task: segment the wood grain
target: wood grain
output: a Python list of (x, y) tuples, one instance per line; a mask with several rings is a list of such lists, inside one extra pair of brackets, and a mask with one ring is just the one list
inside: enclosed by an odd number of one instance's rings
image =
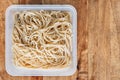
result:
[(88, 73), (89, 77), (89, 80), (109, 80), (110, 78), (109, 79), (110, 75), (109, 77), (110, 73), (109, 74), (110, 65), (110, 37), (111, 37), (110, 34), (110, 6), (109, 8), (110, 3), (106, 0), (100, 0), (102, 1), (96, 0), (97, 1), (93, 0), (91, 0), (89, 1), (88, 10), (88, 22), (89, 30), (88, 28), (89, 33), (88, 48), (88, 59), (89, 63), (88, 61), (89, 67), (88, 65), (89, 69)]
[(89, 35), (88, 44), (88, 70), (88, 79), (91, 80), (120, 80), (120, 42), (119, 44), (120, 38), (120, 32), (119, 34), (120, 28), (120, 1), (118, 0), (89, 0), (88, 3), (88, 25), (87, 25), (89, 29), (88, 30)]
[[(0, 80), (120, 80), (120, 0), (0, 0)], [(52, 77), (49, 76), (45, 77), (31, 77), (23, 77), (25, 76), (19, 77), (14, 77), (7, 74), (5, 70), (5, 59), (4, 61), (5, 53), (5, 11), (8, 6), (13, 4), (68, 4), (73, 5), (76, 9), (77, 10), (78, 26), (77, 31), (78, 31), (77, 35), (78, 39), (78, 48), (77, 46), (78, 52), (77, 50), (78, 58), (78, 64), (76, 73), (74, 75), (70, 76), (58, 77), (60, 76)]]

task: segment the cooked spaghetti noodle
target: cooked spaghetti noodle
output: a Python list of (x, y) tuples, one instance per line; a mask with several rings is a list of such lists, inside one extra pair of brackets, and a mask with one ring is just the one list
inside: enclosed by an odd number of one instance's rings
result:
[(70, 16), (69, 12), (63, 11), (52, 11), (42, 10), (40, 11), (25, 11), (17, 12), (15, 15), (14, 26), (12, 36), (12, 41), (13, 45), (12, 48), (14, 59), (14, 64), (17, 66), (29, 68), (63, 68), (68, 66), (71, 62), (72, 40), (72, 33), (71, 29), (72, 27), (71, 23)]

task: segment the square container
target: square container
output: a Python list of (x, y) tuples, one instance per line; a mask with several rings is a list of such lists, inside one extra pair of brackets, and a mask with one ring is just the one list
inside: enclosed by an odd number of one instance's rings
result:
[[(77, 15), (76, 10), (73, 6), (69, 5), (11, 5), (13, 6), (9, 6), (6, 11), (5, 18), (5, 53), (6, 51), (5, 56), (5, 65), (7, 73), (13, 76), (68, 76), (74, 74), (76, 70), (77, 66)], [(24, 11), (26, 10), (51, 10), (68, 11), (71, 13), (72, 31), (72, 54), (71, 52), (72, 56), (72, 62), (70, 66), (66, 68), (60, 69), (28, 69), (24, 68), (16, 67), (13, 62), (13, 55), (11, 47), (12, 49), (12, 31), (14, 23), (14, 15), (13, 15), (15, 12)]]

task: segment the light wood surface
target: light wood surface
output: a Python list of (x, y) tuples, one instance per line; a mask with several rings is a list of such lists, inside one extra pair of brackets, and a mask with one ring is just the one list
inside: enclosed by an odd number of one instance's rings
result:
[[(120, 80), (120, 0), (0, 0), (0, 80)], [(77, 30), (78, 30), (77, 36), (78, 38), (78, 43), (77, 41), (78, 46), (77, 49), (78, 49), (77, 53), (78, 57), (78, 64), (76, 73), (74, 75), (65, 77), (48, 77), (50, 76), (45, 77), (39, 76), (40, 77), (35, 76), (37, 77), (30, 76), (32, 77), (23, 77), (25, 76), (19, 77), (15, 77), (8, 75), (6, 71), (5, 70), (5, 11), (8, 6), (14, 4), (68, 4), (73, 5), (76, 9), (77, 10), (78, 26)]]

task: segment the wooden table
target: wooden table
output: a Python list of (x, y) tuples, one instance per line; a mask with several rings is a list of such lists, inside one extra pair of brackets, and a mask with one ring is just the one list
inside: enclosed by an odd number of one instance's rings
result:
[[(120, 0), (0, 0), (0, 80), (120, 80)], [(66, 77), (42, 77), (23, 77), (25, 76), (19, 77), (14, 77), (7, 74), (5, 70), (5, 11), (8, 6), (13, 4), (59, 4), (70, 4), (74, 6), (77, 10), (78, 16), (77, 15), (78, 21), (78, 31), (77, 35), (78, 39), (78, 64), (76, 73), (74, 75)]]

